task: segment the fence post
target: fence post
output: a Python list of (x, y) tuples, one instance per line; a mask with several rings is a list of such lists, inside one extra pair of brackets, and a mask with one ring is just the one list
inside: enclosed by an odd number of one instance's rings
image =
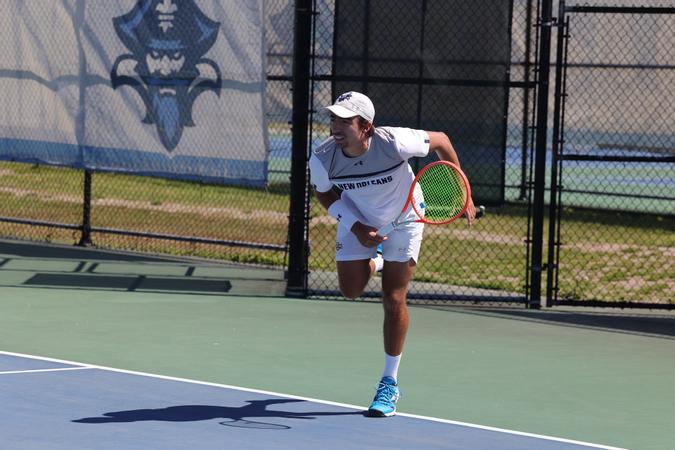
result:
[(546, 184), (546, 164), (548, 121), (548, 106), (550, 67), (552, 12), (552, 0), (543, 0), (540, 20), (541, 34), (539, 53), (539, 70), (537, 100), (537, 110), (534, 179), (533, 216), (532, 247), (532, 260), (529, 268), (530, 272), (531, 287), (528, 302), (529, 308), (541, 308), (541, 279), (543, 268), (542, 260), (543, 250), (544, 209), (545, 205), (544, 200)]
[(565, 13), (565, 0), (560, 0), (559, 7), (555, 74), (552, 140), (551, 171), (549, 211), (547, 268), (546, 293), (546, 307), (553, 306), (553, 297), (557, 295), (557, 283), (555, 279), (557, 275), (557, 268), (556, 255), (559, 251), (559, 240), (557, 224), (559, 217), (559, 205), (558, 200), (561, 194), (558, 179), (559, 175), (558, 171), (559, 157), (564, 143), (563, 138), (563, 118), (562, 114), (565, 94), (564, 90), (565, 80), (564, 71), (566, 63), (566, 58), (564, 54), (566, 34)]
[[(87, 67), (85, 53), (82, 43), (81, 36), (82, 31), (81, 27), (84, 22), (85, 12), (85, 0), (78, 0), (76, 4), (76, 23), (78, 24), (77, 33), (79, 68), (79, 109), (77, 119), (77, 126), (76, 130), (80, 162), (84, 165), (85, 159), (84, 151), (86, 115), (86, 85)], [(91, 204), (92, 172), (86, 168), (84, 169), (83, 190), (83, 209), (82, 230), (80, 240), (78, 245), (83, 246), (89, 246), (92, 244), (91, 237)]]
[(78, 245), (83, 246), (88, 246), (92, 244), (91, 237), (91, 197), (92, 175), (91, 171), (84, 169), (84, 186), (83, 209), (82, 231), (80, 240)]
[(530, 94), (531, 49), (531, 35), (533, 8), (533, 0), (528, 0), (526, 11), (525, 44), (524, 77), (525, 87), (523, 90), (523, 104), (522, 125), (520, 189), (519, 200), (523, 200), (527, 199), (527, 179), (528, 149), (530, 110), (529, 112)]
[(286, 296), (303, 297), (307, 296), (308, 248), (308, 228), (306, 214), (306, 208), (308, 192), (307, 185), (308, 124), (310, 85), (311, 28), (312, 24), (312, 0), (295, 0), (294, 39), (292, 113), (292, 147), (291, 190), (289, 224), (289, 263)]

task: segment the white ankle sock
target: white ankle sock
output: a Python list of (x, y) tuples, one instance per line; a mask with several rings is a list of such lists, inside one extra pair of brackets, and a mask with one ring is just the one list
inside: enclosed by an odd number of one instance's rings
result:
[(373, 259), (375, 266), (375, 271), (378, 272), (382, 270), (384, 262), (382, 255), (379, 255), (379, 254)]
[(385, 354), (385, 366), (382, 377), (388, 376), (393, 378), (396, 382), (397, 378), (397, 375), (401, 357), (403, 355), (392, 356), (386, 353)]

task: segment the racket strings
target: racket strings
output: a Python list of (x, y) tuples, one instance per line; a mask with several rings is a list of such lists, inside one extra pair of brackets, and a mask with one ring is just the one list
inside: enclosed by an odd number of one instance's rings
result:
[(467, 191), (465, 183), (460, 174), (455, 171), (452, 167), (444, 164), (439, 164), (428, 168), (419, 178), (418, 182), (422, 190), (424, 197), (425, 208), (424, 215), (425, 221), (432, 223), (439, 223), (446, 222), (462, 213), (467, 200)]

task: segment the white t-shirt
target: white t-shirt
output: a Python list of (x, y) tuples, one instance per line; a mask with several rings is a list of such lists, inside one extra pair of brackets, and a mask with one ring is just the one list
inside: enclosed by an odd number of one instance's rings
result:
[[(312, 153), (310, 160), (311, 181), (319, 192), (328, 192), (334, 185), (342, 190), (341, 198), (350, 205), (363, 223), (378, 228), (396, 219), (404, 206), (415, 174), (407, 161), (412, 157), (426, 157), (429, 151), (429, 136), (425, 131), (406, 128), (386, 127), (377, 127), (365, 153), (357, 157), (346, 156), (331, 137), (320, 144)], [(422, 190), (416, 189), (416, 198), (421, 202)]]

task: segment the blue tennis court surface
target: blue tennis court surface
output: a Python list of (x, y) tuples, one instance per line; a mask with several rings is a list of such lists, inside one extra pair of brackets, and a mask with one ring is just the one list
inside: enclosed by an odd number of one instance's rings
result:
[(604, 446), (424, 417), (401, 414), (389, 419), (364, 418), (362, 407), (210, 383), (161, 376), (0, 351), (0, 397), (2, 401), (0, 429), (4, 448), (18, 449), (204, 449), (245, 448), (342, 449), (473, 449), (526, 450), (612, 448)]

